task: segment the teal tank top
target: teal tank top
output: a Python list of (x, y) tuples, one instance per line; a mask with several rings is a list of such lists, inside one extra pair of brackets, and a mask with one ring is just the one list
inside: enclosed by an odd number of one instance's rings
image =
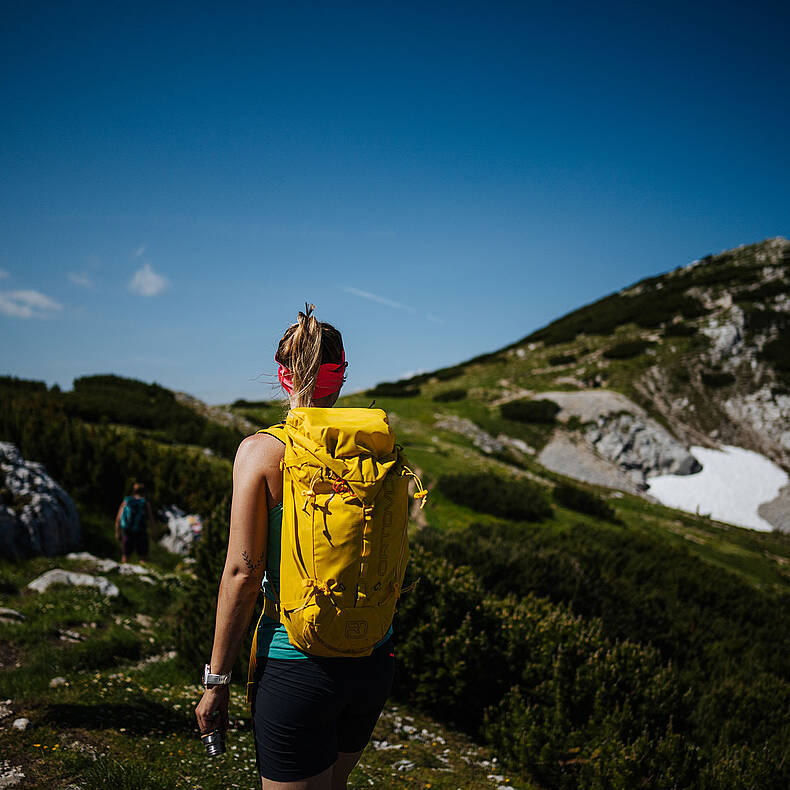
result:
[[(258, 626), (256, 658), (305, 659), (310, 657), (290, 643), (285, 626), (281, 623), (263, 615)], [(262, 583), (262, 589), (264, 596), (276, 602), (279, 596), (279, 572), (281, 548), (281, 536), (283, 508), (281, 502), (270, 510), (268, 516), (268, 531), (266, 568)], [(375, 647), (380, 646), (392, 636), (393, 630), (391, 625), (384, 637)]]

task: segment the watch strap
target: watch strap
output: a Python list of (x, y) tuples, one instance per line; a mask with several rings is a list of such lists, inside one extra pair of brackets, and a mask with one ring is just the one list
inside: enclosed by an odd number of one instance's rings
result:
[(204, 664), (203, 682), (204, 686), (227, 685), (230, 683), (231, 673), (223, 674), (210, 673), (210, 664)]

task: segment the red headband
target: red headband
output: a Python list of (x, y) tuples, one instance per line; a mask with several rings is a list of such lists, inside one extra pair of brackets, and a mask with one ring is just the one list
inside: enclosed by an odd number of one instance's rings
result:
[[(343, 349), (340, 363), (327, 363), (321, 364), (312, 396), (313, 399), (319, 399), (335, 393), (339, 391), (345, 379), (345, 370), (348, 364), (345, 359), (345, 353)], [(293, 394), (293, 384), (292, 375), (289, 369), (282, 365), (275, 355), (275, 360), (279, 365), (278, 373), (280, 382), (283, 387), (289, 394)]]

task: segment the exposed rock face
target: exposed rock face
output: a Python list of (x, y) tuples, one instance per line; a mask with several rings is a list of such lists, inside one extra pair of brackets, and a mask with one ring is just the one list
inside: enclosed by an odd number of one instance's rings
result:
[(708, 353), (711, 363), (716, 364), (725, 362), (727, 367), (735, 367), (747, 351), (744, 342), (744, 313), (738, 306), (732, 306), (723, 313), (712, 317), (699, 330), (711, 340)]
[(0, 473), (2, 477), (3, 501), (0, 505), (0, 555), (14, 558), (38, 554), (53, 555), (66, 552), (80, 544), (81, 526), (74, 503), (68, 495), (47, 473), (42, 464), (24, 460), (19, 451), (13, 444), (0, 442)]
[[(584, 426), (584, 438), (599, 458), (599, 463), (594, 463), (582, 446), (564, 438), (558, 433), (544, 449), (538, 460), (552, 470), (589, 482), (631, 490), (632, 486), (645, 490), (647, 477), (663, 474), (692, 474), (702, 468), (698, 461), (689, 453), (688, 449), (627, 396), (612, 390), (597, 389), (575, 392), (551, 391), (540, 394), (561, 406), (558, 419), (565, 422), (571, 417), (577, 417)], [(605, 461), (614, 464), (612, 468), (605, 468)], [(624, 486), (623, 479), (628, 479), (632, 485)]]
[(648, 477), (663, 474), (689, 475), (701, 470), (702, 466), (669, 432), (652, 419), (626, 413), (599, 416), (594, 425), (586, 428), (585, 437), (601, 456), (616, 463), (637, 484), (644, 486)]
[(471, 420), (453, 415), (437, 415), (436, 427), (454, 432), (469, 438), (478, 449), (487, 454), (503, 453), (509, 448), (518, 454), (531, 455), (535, 453), (535, 449), (522, 440), (502, 434), (500, 434), (495, 438), (479, 427)]
[(103, 595), (110, 597), (115, 597), (119, 595), (119, 589), (104, 577), (72, 572), (61, 569), (52, 569), (28, 584), (27, 588), (39, 592), (45, 592), (51, 585), (60, 584), (71, 586), (81, 586), (94, 587)]
[(202, 531), (202, 521), (200, 516), (195, 514), (187, 514), (173, 504), (162, 511), (168, 526), (168, 533), (159, 542), (163, 547), (172, 552), (183, 556), (188, 554), (193, 543), (200, 538)]
[(773, 394), (767, 385), (754, 392), (742, 395), (735, 395), (724, 401), (722, 405), (725, 412), (734, 422), (747, 424), (751, 428), (760, 444), (759, 450), (764, 452), (786, 467), (790, 466), (790, 395), (782, 394)]
[(469, 438), (478, 449), (487, 454), (504, 452), (506, 447), (505, 443), (496, 439), (475, 424), (471, 420), (453, 415), (437, 415), (436, 427), (454, 432)]
[(549, 442), (545, 445), (537, 459), (541, 465), (550, 470), (574, 479), (601, 486), (624, 490), (635, 494), (641, 490), (634, 481), (616, 464), (601, 457), (583, 440), (575, 440), (565, 432), (557, 431)]

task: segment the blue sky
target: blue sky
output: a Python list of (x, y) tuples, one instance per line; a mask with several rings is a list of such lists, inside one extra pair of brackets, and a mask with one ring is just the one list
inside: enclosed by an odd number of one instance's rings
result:
[(75, 376), (109, 371), (185, 390), (211, 402), (272, 397), (275, 343), (306, 299), (345, 334), (351, 389), (454, 363), (508, 344), (569, 310), (640, 279), (732, 246), (790, 233), (790, 58), (787, 54), (790, 14), (786, 4), (592, 4), (371, 2), (297, 3), (6, 3), (0, 39), (0, 173), (0, 372), (70, 385)]

